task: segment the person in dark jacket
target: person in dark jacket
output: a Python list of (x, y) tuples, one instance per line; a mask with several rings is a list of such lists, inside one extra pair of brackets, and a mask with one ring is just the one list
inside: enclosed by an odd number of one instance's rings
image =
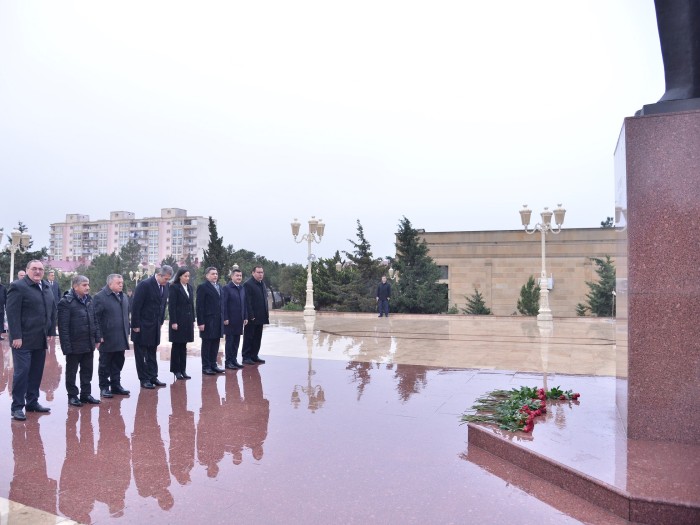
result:
[(49, 270), (47, 277), (47, 282), (51, 291), (53, 293), (56, 304), (59, 303), (63, 295), (60, 288), (58, 281), (55, 280), (55, 270)]
[[(99, 348), (101, 339), (100, 329), (96, 320), (92, 298), (89, 294), (90, 288), (88, 278), (82, 275), (75, 275), (72, 280), (72, 289), (66, 293), (59, 303), (57, 309), (60, 345), (62, 351), (66, 358), (66, 373), (65, 382), (70, 406), (80, 407), (84, 403), (99, 405), (100, 401), (91, 395), (91, 382), (93, 373), (94, 353), (95, 348)], [(76, 385), (76, 376), (80, 368), (80, 390)]]
[(196, 302), (196, 316), (201, 339), (201, 350), (202, 370), (204, 374), (211, 375), (226, 372), (217, 366), (217, 361), (220, 339), (223, 335), (223, 308), (221, 296), (221, 288), (218, 282), (218, 270), (213, 267), (208, 267), (205, 272), (206, 281), (197, 287)]
[(242, 271), (237, 267), (231, 271), (231, 282), (224, 287), (222, 296), (224, 317), (224, 333), (226, 337), (225, 350), (225, 368), (230, 369), (238, 369), (243, 368), (243, 365), (238, 363), (237, 356), (241, 336), (247, 323), (247, 310), (245, 294), (245, 290), (242, 284)]
[(387, 277), (382, 275), (381, 281), (377, 287), (376, 300), (378, 305), (379, 315), (378, 317), (382, 317), (382, 315), (389, 316), (389, 301), (391, 293), (391, 285), (387, 281)]
[(1, 335), (5, 333), (5, 308), (7, 296), (7, 293), (5, 288), (0, 281), (0, 340), (3, 340), (5, 338)]
[(48, 413), (50, 409), (39, 404), (39, 388), (43, 374), (47, 345), (47, 338), (55, 335), (56, 315), (56, 305), (46, 282), (42, 280), (44, 270), (43, 263), (37, 260), (31, 260), (26, 268), (26, 276), (11, 283), (8, 291), (6, 309), (8, 321), (9, 339), (12, 349), (14, 367), (11, 412), (13, 418), (17, 420), (26, 420), (25, 409), (30, 412)]
[(170, 364), (170, 371), (174, 374), (176, 379), (190, 379), (186, 372), (187, 354), (186, 344), (194, 340), (194, 288), (189, 284), (190, 278), (190, 271), (186, 268), (180, 268), (176, 274), (169, 291), (168, 307), (169, 315), (169, 339), (172, 344)]
[(269, 313), (267, 297), (267, 289), (263, 281), (264, 275), (264, 270), (261, 266), (257, 266), (253, 269), (252, 276), (244, 283), (246, 298), (247, 314), (248, 322), (244, 330), (244, 337), (242, 353), (243, 360), (243, 364), (262, 364), (266, 361), (258, 357), (260, 350), (264, 324), (269, 324)]
[(161, 328), (164, 321), (167, 301), (169, 293), (169, 281), (173, 274), (172, 266), (164, 265), (155, 271), (155, 275), (139, 282), (134, 293), (131, 314), (131, 327), (137, 373), (142, 387), (148, 389), (152, 389), (156, 386), (166, 386), (158, 378), (157, 348), (160, 342)]
[(100, 329), (102, 340), (99, 350), (99, 359), (98, 374), (101, 397), (110, 398), (114, 395), (129, 395), (130, 391), (125, 389), (121, 383), (121, 374), (125, 361), (125, 353), (129, 348), (130, 314), (129, 298), (123, 292), (123, 277), (119, 274), (109, 274), (106, 286), (96, 294), (94, 300), (95, 316)]

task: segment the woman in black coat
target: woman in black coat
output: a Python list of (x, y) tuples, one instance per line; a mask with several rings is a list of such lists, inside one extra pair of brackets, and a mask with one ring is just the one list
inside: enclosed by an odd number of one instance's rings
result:
[(176, 379), (191, 379), (186, 373), (186, 343), (194, 341), (194, 288), (189, 284), (190, 272), (187, 268), (180, 268), (177, 272), (169, 291), (168, 301), (169, 321), (169, 339), (172, 344), (171, 352), (170, 369), (175, 375)]

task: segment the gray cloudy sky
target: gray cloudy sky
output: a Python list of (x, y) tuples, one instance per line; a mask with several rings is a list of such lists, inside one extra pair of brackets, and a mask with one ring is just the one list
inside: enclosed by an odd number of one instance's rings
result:
[(519, 229), (519, 208), (526, 202), (536, 211), (561, 202), (567, 210), (566, 227), (595, 227), (614, 211), (613, 152), (623, 119), (664, 94), (663, 72), (652, 0), (525, 1), (295, 1), (117, 2), (0, 0), (0, 174), (3, 182), (0, 225), (10, 230), (20, 220), (28, 225), (38, 245), (48, 245), (48, 224), (64, 220), (66, 213), (85, 213), (93, 219), (107, 218), (110, 210), (133, 210), (139, 217), (159, 215), (161, 207), (185, 207), (191, 214), (215, 217), (225, 242), (285, 262), (305, 262), (307, 248), (293, 243), (289, 225), (294, 216), (305, 222), (312, 214), (327, 222), (326, 237), (313, 251), (323, 258), (348, 248), (359, 218), (376, 257), (394, 253), (394, 233), (402, 216), (428, 231)]

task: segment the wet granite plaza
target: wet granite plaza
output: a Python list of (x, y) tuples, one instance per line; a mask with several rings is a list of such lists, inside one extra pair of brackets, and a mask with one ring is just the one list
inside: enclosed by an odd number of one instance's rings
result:
[[(188, 381), (174, 381), (168, 370), (169, 343), (159, 348), (159, 377), (169, 385), (152, 391), (139, 388), (132, 352), (128, 352), (122, 382), (132, 395), (103, 400), (99, 406), (69, 407), (62, 374), (64, 361), (59, 347), (48, 352), (40, 402), (52, 408), (51, 415), (28, 414), (26, 423), (9, 418), (12, 364), (7, 340), (1, 342), (0, 405), (6, 412), (5, 423), (0, 424), (0, 523), (262, 523), (500, 523), (519, 520), (536, 523), (627, 523), (624, 519), (480, 449), (467, 447), (467, 430), (458, 417), (488, 390), (544, 384), (580, 391), (580, 403), (556, 403), (531, 434), (509, 437), (537, 450), (547, 452), (612, 485), (630, 485), (629, 465), (620, 466), (619, 450), (624, 434), (615, 408), (616, 332), (613, 321), (598, 319), (556, 320), (552, 332), (543, 335), (533, 319), (421, 316), (317, 315), (315, 322), (305, 322), (302, 314), (276, 313), (264, 333), (261, 355), (268, 363), (216, 376), (201, 376), (198, 341), (188, 346)], [(700, 484), (693, 459), (692, 469), (669, 481), (684, 486), (668, 489), (680, 499), (693, 499)]]

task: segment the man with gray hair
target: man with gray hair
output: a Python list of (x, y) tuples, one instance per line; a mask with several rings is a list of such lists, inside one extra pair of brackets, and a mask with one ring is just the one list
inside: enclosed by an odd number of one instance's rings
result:
[[(66, 358), (66, 376), (65, 381), (69, 405), (79, 407), (85, 403), (99, 405), (100, 401), (91, 395), (91, 382), (93, 373), (94, 355), (95, 348), (99, 349), (101, 338), (99, 327), (96, 321), (93, 302), (90, 294), (89, 279), (83, 275), (77, 275), (72, 278), (72, 289), (61, 298), (57, 309), (60, 345), (62, 351)], [(80, 368), (80, 390), (76, 385), (76, 376)]]
[(125, 351), (129, 349), (129, 333), (130, 329), (129, 312), (129, 297), (123, 293), (123, 276), (118, 274), (111, 274), (107, 277), (106, 286), (95, 295), (94, 303), (95, 307), (95, 314), (102, 336), (102, 342), (99, 348), (99, 359), (98, 374), (101, 397), (110, 398), (114, 395), (129, 395), (130, 391), (123, 388), (121, 384), (121, 374), (125, 361)]
[(134, 346), (137, 373), (142, 387), (148, 389), (152, 389), (156, 386), (166, 386), (158, 378), (158, 367), (156, 355), (157, 348), (160, 342), (161, 328), (165, 318), (165, 312), (169, 290), (168, 282), (173, 274), (173, 268), (164, 264), (153, 276), (143, 280), (137, 285), (133, 298), (131, 324), (131, 336)]

